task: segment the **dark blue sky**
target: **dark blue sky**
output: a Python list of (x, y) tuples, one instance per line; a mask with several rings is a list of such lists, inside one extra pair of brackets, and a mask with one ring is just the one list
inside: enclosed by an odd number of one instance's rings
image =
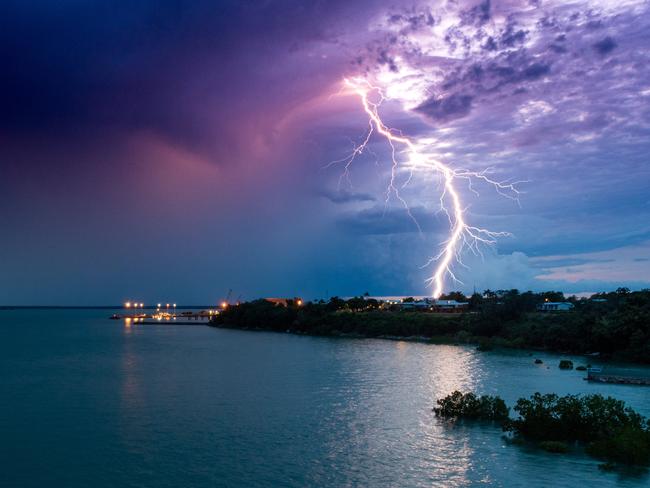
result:
[(445, 214), (439, 212), (440, 182), (436, 174), (400, 169), (396, 175), (403, 195), (423, 231), (419, 233), (399, 200), (385, 197), (390, 174), (389, 147), (376, 134), (344, 179), (342, 166), (327, 164), (347, 156), (369, 127), (358, 98), (342, 89), (344, 77), (362, 77), (380, 87), (389, 98), (380, 106), (384, 119), (453, 168), (489, 172), (498, 181), (521, 181), (519, 204), (477, 182), (475, 195), (464, 180), (457, 183), (471, 224), (510, 233), (478, 257), (469, 252), (454, 270), (463, 284), (448, 282), (448, 289), (523, 288), (592, 292), (624, 286), (650, 287), (650, 15), (645, 1), (512, 2), (252, 1), (213, 2), (144, 1), (134, 4), (103, 1), (4, 1), (0, 7), (0, 228), (0, 304), (115, 303), (125, 300), (214, 303), (230, 290), (246, 299), (267, 295), (426, 294), (430, 270), (422, 268), (450, 233)]

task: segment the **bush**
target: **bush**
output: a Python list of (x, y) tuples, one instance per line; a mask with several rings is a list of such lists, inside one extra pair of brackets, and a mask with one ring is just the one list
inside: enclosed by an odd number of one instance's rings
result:
[(464, 418), (478, 420), (504, 420), (508, 418), (509, 414), (509, 409), (502, 398), (486, 395), (478, 397), (473, 393), (464, 394), (458, 391), (454, 391), (453, 393), (437, 401), (438, 406), (433, 409), (437, 416), (448, 418)]
[(581, 396), (577, 395), (535, 394), (528, 398), (520, 398), (513, 409), (519, 416), (513, 419), (509, 419), (509, 410), (502, 398), (489, 396), (478, 397), (474, 394), (456, 391), (437, 401), (438, 406), (434, 410), (437, 416), (448, 418), (463, 418), (501, 421), (504, 430), (514, 434), (514, 440), (525, 440), (538, 442), (539, 447), (550, 452), (567, 452), (569, 443), (577, 442), (586, 447), (588, 454), (612, 463), (650, 466), (650, 425), (646, 419), (619, 400), (597, 394)]
[(626, 426), (614, 436), (593, 442), (587, 446), (587, 453), (595, 457), (613, 462), (629, 465), (650, 465), (650, 432), (629, 426)]
[(559, 364), (559, 368), (562, 369), (573, 369), (573, 365), (572, 361), (568, 360), (560, 360)]

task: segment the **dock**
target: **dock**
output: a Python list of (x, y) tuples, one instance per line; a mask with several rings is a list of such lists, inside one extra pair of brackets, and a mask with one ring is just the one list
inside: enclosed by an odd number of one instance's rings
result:
[(199, 312), (183, 312), (178, 314), (174, 313), (158, 312), (149, 314), (145, 313), (121, 314), (114, 314), (108, 318), (112, 320), (121, 320), (128, 326), (137, 324), (150, 325), (207, 325), (212, 317), (220, 312), (213, 310), (207, 311), (203, 310)]

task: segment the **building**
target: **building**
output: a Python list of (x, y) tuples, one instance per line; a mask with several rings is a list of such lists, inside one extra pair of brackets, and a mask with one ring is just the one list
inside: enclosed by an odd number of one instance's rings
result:
[(399, 305), (402, 310), (426, 310), (430, 308), (431, 304), (426, 300), (416, 300), (418, 301), (406, 302), (401, 302)]
[(573, 309), (574, 305), (569, 302), (545, 302), (537, 305), (537, 310), (542, 312), (557, 311), (569, 311)]
[(415, 310), (428, 311), (440, 313), (460, 313), (468, 310), (469, 302), (459, 302), (455, 300), (434, 300), (430, 298), (425, 299), (398, 303), (400, 309), (405, 310)]
[(469, 306), (469, 302), (459, 302), (455, 300), (435, 300), (432, 305), (434, 311), (442, 313), (459, 313), (463, 312), (467, 310)]

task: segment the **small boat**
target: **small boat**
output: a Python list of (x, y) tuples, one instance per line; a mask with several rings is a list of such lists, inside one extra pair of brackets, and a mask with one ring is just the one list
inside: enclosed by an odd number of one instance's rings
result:
[(109, 319), (114, 320), (118, 320), (122, 318), (123, 317), (119, 314), (112, 314), (109, 318)]

